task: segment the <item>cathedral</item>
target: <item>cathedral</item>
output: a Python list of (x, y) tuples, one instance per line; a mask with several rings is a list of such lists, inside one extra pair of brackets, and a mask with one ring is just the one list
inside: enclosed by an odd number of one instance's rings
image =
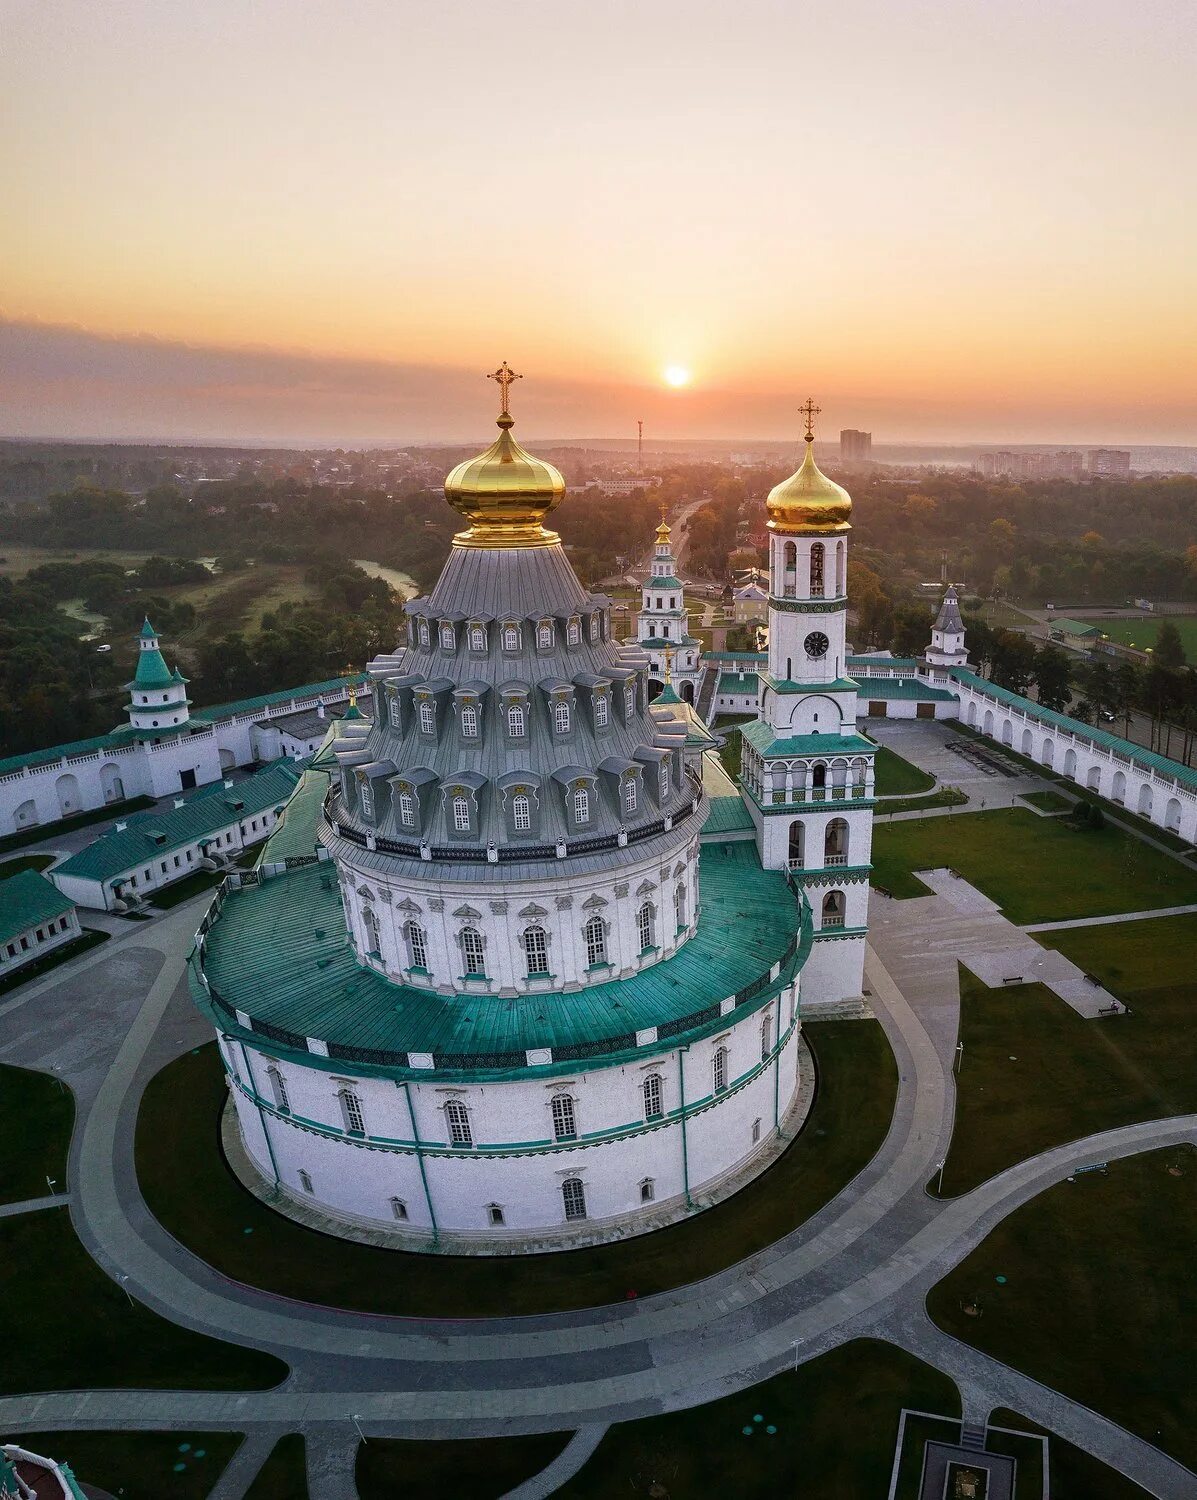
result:
[[(691, 700), (698, 658), (662, 524), (635, 641), (616, 640), (610, 599), (581, 586), (547, 520), (566, 490), (561, 475), (515, 441), (504, 365), (498, 439), (447, 477), (444, 494), (465, 521), (435, 588), (407, 604), (406, 640), (368, 666), (373, 715), (339, 720), (310, 770), (311, 845), (267, 846), (257, 873), (232, 878), (202, 926), (192, 962), (192, 995), (216, 1028), (232, 1095), (224, 1135), (235, 1171), (284, 1212), (337, 1234), (414, 1248), (492, 1255), (561, 1249), (645, 1232), (719, 1201), (771, 1164), (800, 1127), (813, 1095), (813, 1067), (801, 1035), (801, 1011), (860, 1003), (875, 747), (856, 731), (855, 683), (845, 677), (846, 555), (851, 499), (817, 470), (809, 440), (803, 467), (770, 495), (770, 656), (759, 682), (759, 720), (748, 728), (743, 794), (726, 776)], [(654, 649), (681, 678), (650, 702)]]

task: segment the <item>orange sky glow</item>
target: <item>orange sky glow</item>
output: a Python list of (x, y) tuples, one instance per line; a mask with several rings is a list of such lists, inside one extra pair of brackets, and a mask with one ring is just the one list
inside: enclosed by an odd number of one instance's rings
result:
[[(359, 442), (460, 439), (483, 435), (493, 394), (480, 379), (504, 357), (528, 376), (515, 393), (521, 432), (545, 437), (634, 435), (637, 416), (659, 437), (793, 438), (798, 400), (815, 390), (827, 431), (870, 426), (877, 441), (1197, 442), (1197, 204), (1190, 167), (1197, 141), (1191, 91), (1197, 36), (1193, 7), (1164, 0), (848, 0), (834, 7), (795, 0), (603, 0), (437, 0), (209, 0), (202, 6), (146, 0), (0, 0), (0, 193), (0, 434)], [(675, 390), (663, 376), (672, 365), (691, 373)]]

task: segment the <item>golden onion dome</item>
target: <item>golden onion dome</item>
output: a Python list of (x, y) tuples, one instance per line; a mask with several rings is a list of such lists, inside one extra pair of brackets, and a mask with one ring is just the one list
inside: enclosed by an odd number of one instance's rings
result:
[(499, 381), (502, 391), (502, 407), (497, 423), (501, 434), (484, 453), (457, 465), (444, 480), (445, 499), (470, 523), (469, 528), (454, 537), (454, 545), (478, 547), (527, 547), (557, 543), (558, 535), (545, 530), (541, 522), (563, 499), (567, 485), (556, 467), (527, 453), (511, 435), (513, 420), (508, 409), (509, 384), (518, 377), (505, 364), (491, 377)]
[(669, 541), (671, 537), (671, 527), (662, 519), (656, 531), (656, 539), (658, 543), (663, 543)]
[(805, 438), (807, 448), (803, 463), (793, 475), (773, 488), (767, 498), (768, 528), (778, 533), (789, 535), (812, 533), (844, 532), (851, 529), (850, 520), (852, 501), (848, 491), (824, 475), (815, 462), (813, 452), (813, 433), (808, 426)]

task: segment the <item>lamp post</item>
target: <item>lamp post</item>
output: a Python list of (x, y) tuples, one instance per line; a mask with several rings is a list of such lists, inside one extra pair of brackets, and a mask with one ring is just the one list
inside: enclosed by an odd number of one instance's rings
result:
[(351, 1420), (356, 1429), (363, 1444), (368, 1441), (360, 1425), (360, 1420), (358, 1414), (351, 1414)]

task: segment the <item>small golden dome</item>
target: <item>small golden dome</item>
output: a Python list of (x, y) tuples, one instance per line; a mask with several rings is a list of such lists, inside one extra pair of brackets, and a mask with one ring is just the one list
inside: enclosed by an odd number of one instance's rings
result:
[(532, 547), (558, 542), (559, 537), (542, 526), (543, 518), (559, 504), (567, 489), (563, 477), (554, 466), (527, 453), (511, 435), (513, 420), (508, 410), (508, 387), (517, 377), (505, 364), (492, 376), (502, 387), (502, 408), (497, 423), (501, 434), (484, 453), (458, 464), (445, 479), (444, 492), (448, 502), (470, 523), (469, 529), (454, 536), (454, 545), (480, 547)]
[(795, 474), (773, 488), (767, 497), (768, 528), (778, 533), (792, 535), (811, 533), (843, 532), (851, 529), (850, 520), (852, 501), (848, 491), (822, 474), (815, 462), (813, 454), (813, 435), (808, 431), (806, 436), (807, 450), (802, 464)]
[(671, 537), (671, 527), (662, 519), (656, 531), (656, 539), (658, 543), (663, 543), (669, 541)]

